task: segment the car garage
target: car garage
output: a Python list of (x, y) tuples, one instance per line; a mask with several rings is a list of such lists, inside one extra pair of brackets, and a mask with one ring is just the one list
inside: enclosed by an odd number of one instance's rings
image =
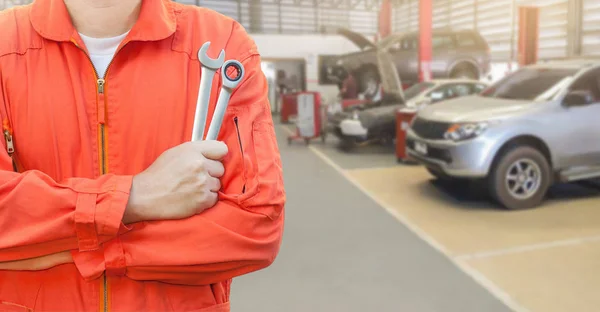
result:
[[(83, 188), (73, 201), (73, 216), (60, 215), (69, 209), (58, 199), (0, 219), (0, 311), (42, 311), (50, 292), (61, 285), (36, 279), (36, 275), (26, 275), (32, 288), (16, 286), (15, 272), (64, 269), (64, 280), (82, 278), (91, 289), (95, 310), (112, 311), (128, 309), (117, 305), (132, 291), (116, 285), (123, 279), (146, 284), (136, 290), (142, 302), (155, 302), (144, 291), (155, 289), (171, 304), (158, 309), (191, 311), (589, 312), (600, 310), (600, 298), (593, 290), (600, 286), (600, 269), (594, 267), (600, 257), (600, 0), (141, 0), (140, 3), (161, 2), (164, 8), (190, 8), (215, 12), (228, 23), (240, 24), (260, 54), (260, 70), (244, 68), (246, 60), (228, 56), (219, 63), (219, 38), (208, 45), (187, 50), (194, 36), (219, 30), (201, 20), (199, 28), (205, 30), (179, 37), (180, 24), (161, 38), (173, 55), (186, 55), (181, 77), (215, 75), (214, 84), (179, 87), (167, 79), (133, 78), (131, 87), (111, 87), (131, 61), (157, 53), (158, 44), (140, 55), (127, 54), (102, 79), (96, 68), (68, 65), (68, 74), (76, 79), (95, 72), (97, 94), (73, 91), (81, 101), (106, 103), (80, 111), (64, 105), (61, 97), (69, 93), (33, 96), (28, 84), (16, 81), (11, 71), (25, 58), (42, 54), (50, 39), (42, 33), (25, 49), (4, 33), (25, 36), (23, 31), (3, 33), (0, 37), (0, 116), (4, 119), (1, 160), (12, 160), (12, 168), (0, 167), (0, 216), (45, 194), (42, 190), (23, 195), (26, 184), (34, 176), (62, 193)], [(98, 205), (83, 214), (80, 203), (106, 199), (85, 181), (100, 181), (113, 176), (133, 176), (134, 182), (143, 170), (125, 168), (117, 162), (123, 152), (110, 144), (143, 146), (126, 157), (158, 156), (167, 149), (185, 142), (158, 143), (148, 137), (184, 137), (197, 130), (194, 109), (203, 98), (213, 106), (205, 108), (206, 139), (228, 142), (216, 207), (197, 213), (208, 230), (225, 231), (231, 236), (207, 235), (211, 242), (194, 240), (184, 250), (155, 250), (146, 245), (127, 244), (127, 237), (145, 238), (143, 230), (154, 220), (122, 225), (113, 239), (98, 234), (89, 249), (79, 233), (70, 249), (67, 237), (60, 237), (56, 251), (73, 255), (73, 260), (33, 269), (26, 264), (52, 256), (34, 222), (21, 229), (26, 237), (12, 238), (12, 223), (52, 215), (51, 222), (43, 224), (57, 233), (62, 230), (57, 220), (72, 220), (74, 228), (106, 230), (95, 219), (108, 218)], [(169, 103), (160, 113), (151, 113), (159, 104), (139, 103), (136, 114), (158, 119), (154, 127), (142, 127), (130, 138), (113, 128), (112, 121), (138, 126), (136, 117), (126, 118), (127, 104), (115, 97), (168, 88), (174, 99), (191, 99), (188, 114), (194, 122), (182, 128), (167, 129), (169, 111), (183, 112), (184, 103)], [(32, 135), (27, 119), (45, 120), (29, 106), (17, 117), (18, 105), (38, 105), (50, 120), (59, 111), (84, 124), (90, 115), (99, 124), (81, 128), (81, 136), (66, 139), (70, 126), (58, 126), (59, 134)], [(37, 2), (87, 2), (82, 0), (0, 0), (0, 33), (7, 20), (23, 15)], [(249, 265), (229, 275), (223, 267), (248, 262), (268, 244), (257, 238), (283, 235), (267, 264), (260, 268)], [(79, 163), (65, 164), (62, 158), (81, 154), (81, 164), (94, 163), (101, 171), (90, 176), (76, 174)], [(242, 226), (246, 220), (230, 219), (244, 214), (285, 225), (278, 232), (265, 226)], [(180, 259), (184, 278), (165, 275), (162, 259)], [(270, 118), (250, 121), (237, 116), (263, 103)], [(182, 299), (170, 291), (183, 293), (195, 287), (209, 291), (209, 304), (192, 295)], [(250, 76), (263, 96), (256, 105), (245, 90)], [(81, 48), (81, 60), (88, 51), (77, 43), (82, 32), (71, 40), (62, 40), (62, 49)], [(282, 199), (285, 192), (285, 213), (272, 213), (269, 198)], [(166, 230), (158, 240), (176, 242), (189, 234)], [(27, 73), (50, 68), (28, 59)], [(137, 251), (149, 257), (139, 265), (129, 265)], [(86, 276), (80, 261), (86, 261), (99, 274)], [(226, 250), (249, 248), (229, 257), (219, 258)], [(23, 241), (38, 249), (24, 257)], [(175, 9), (176, 23), (191, 18)], [(197, 264), (186, 260), (207, 249)], [(60, 159), (50, 167), (35, 159)], [(28, 79), (49, 84), (59, 77)], [(71, 141), (91, 145), (91, 154)], [(139, 268), (151, 268), (142, 282)], [(269, 188), (280, 177), (284, 188)], [(51, 141), (46, 149), (28, 147)], [(115, 190), (123, 184), (106, 185), (103, 190)], [(281, 158), (267, 159), (270, 148)], [(117, 204), (110, 204), (111, 214), (117, 214)], [(144, 40), (128, 45), (128, 49), (140, 46)], [(143, 160), (145, 168), (154, 163), (150, 159)], [(120, 249), (123, 258), (111, 258)]]

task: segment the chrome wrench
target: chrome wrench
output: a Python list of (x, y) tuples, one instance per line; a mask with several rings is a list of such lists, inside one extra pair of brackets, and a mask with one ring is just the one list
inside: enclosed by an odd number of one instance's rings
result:
[[(223, 118), (233, 91), (239, 84), (243, 78), (244, 74), (244, 67), (239, 61), (233, 60), (228, 60), (223, 65), (221, 69), (222, 83), (218, 99), (208, 131), (206, 138), (206, 140), (216, 140), (222, 124)], [(230, 67), (232, 67), (236, 70), (237, 74), (234, 78), (230, 78), (227, 73)]]
[(195, 115), (192, 133), (192, 141), (202, 140), (204, 136), (204, 131), (206, 123), (213, 80), (216, 71), (221, 68), (224, 63), (225, 55), (225, 51), (222, 49), (217, 59), (210, 58), (207, 53), (211, 43), (208, 41), (202, 45), (198, 52), (198, 58), (201, 64), (201, 78), (199, 88)]

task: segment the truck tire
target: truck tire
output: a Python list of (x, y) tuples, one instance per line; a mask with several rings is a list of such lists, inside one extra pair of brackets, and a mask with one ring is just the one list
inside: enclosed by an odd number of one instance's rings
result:
[(477, 68), (476, 68), (468, 63), (461, 63), (456, 66), (452, 71), (450, 78), (457, 79), (471, 79), (478, 80), (479, 78), (479, 74)]
[(492, 166), (488, 180), (490, 195), (505, 208), (511, 210), (517, 210), (534, 208), (541, 204), (552, 182), (551, 169), (548, 161), (544, 155), (538, 150), (529, 146), (517, 146), (501, 154)]

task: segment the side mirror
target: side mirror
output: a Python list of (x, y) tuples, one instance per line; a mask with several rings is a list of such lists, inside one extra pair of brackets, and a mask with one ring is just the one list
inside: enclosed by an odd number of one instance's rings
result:
[(575, 90), (577, 91), (572, 91), (567, 94), (564, 98), (562, 104), (567, 107), (583, 106), (591, 104), (595, 102), (594, 97), (591, 92), (582, 90)]

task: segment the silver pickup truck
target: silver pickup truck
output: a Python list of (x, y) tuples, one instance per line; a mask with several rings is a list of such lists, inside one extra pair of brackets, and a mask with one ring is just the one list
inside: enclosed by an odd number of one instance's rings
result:
[(489, 87), (479, 95), (459, 98), (424, 108), (416, 115), (407, 134), (407, 151), (410, 156), (424, 164), (433, 175), (447, 179), (480, 179), (486, 182), (491, 195), (502, 205), (509, 209), (522, 209), (535, 207), (542, 202), (549, 187), (556, 182), (567, 182), (600, 177), (600, 60), (570, 60), (543, 63), (522, 68)]

